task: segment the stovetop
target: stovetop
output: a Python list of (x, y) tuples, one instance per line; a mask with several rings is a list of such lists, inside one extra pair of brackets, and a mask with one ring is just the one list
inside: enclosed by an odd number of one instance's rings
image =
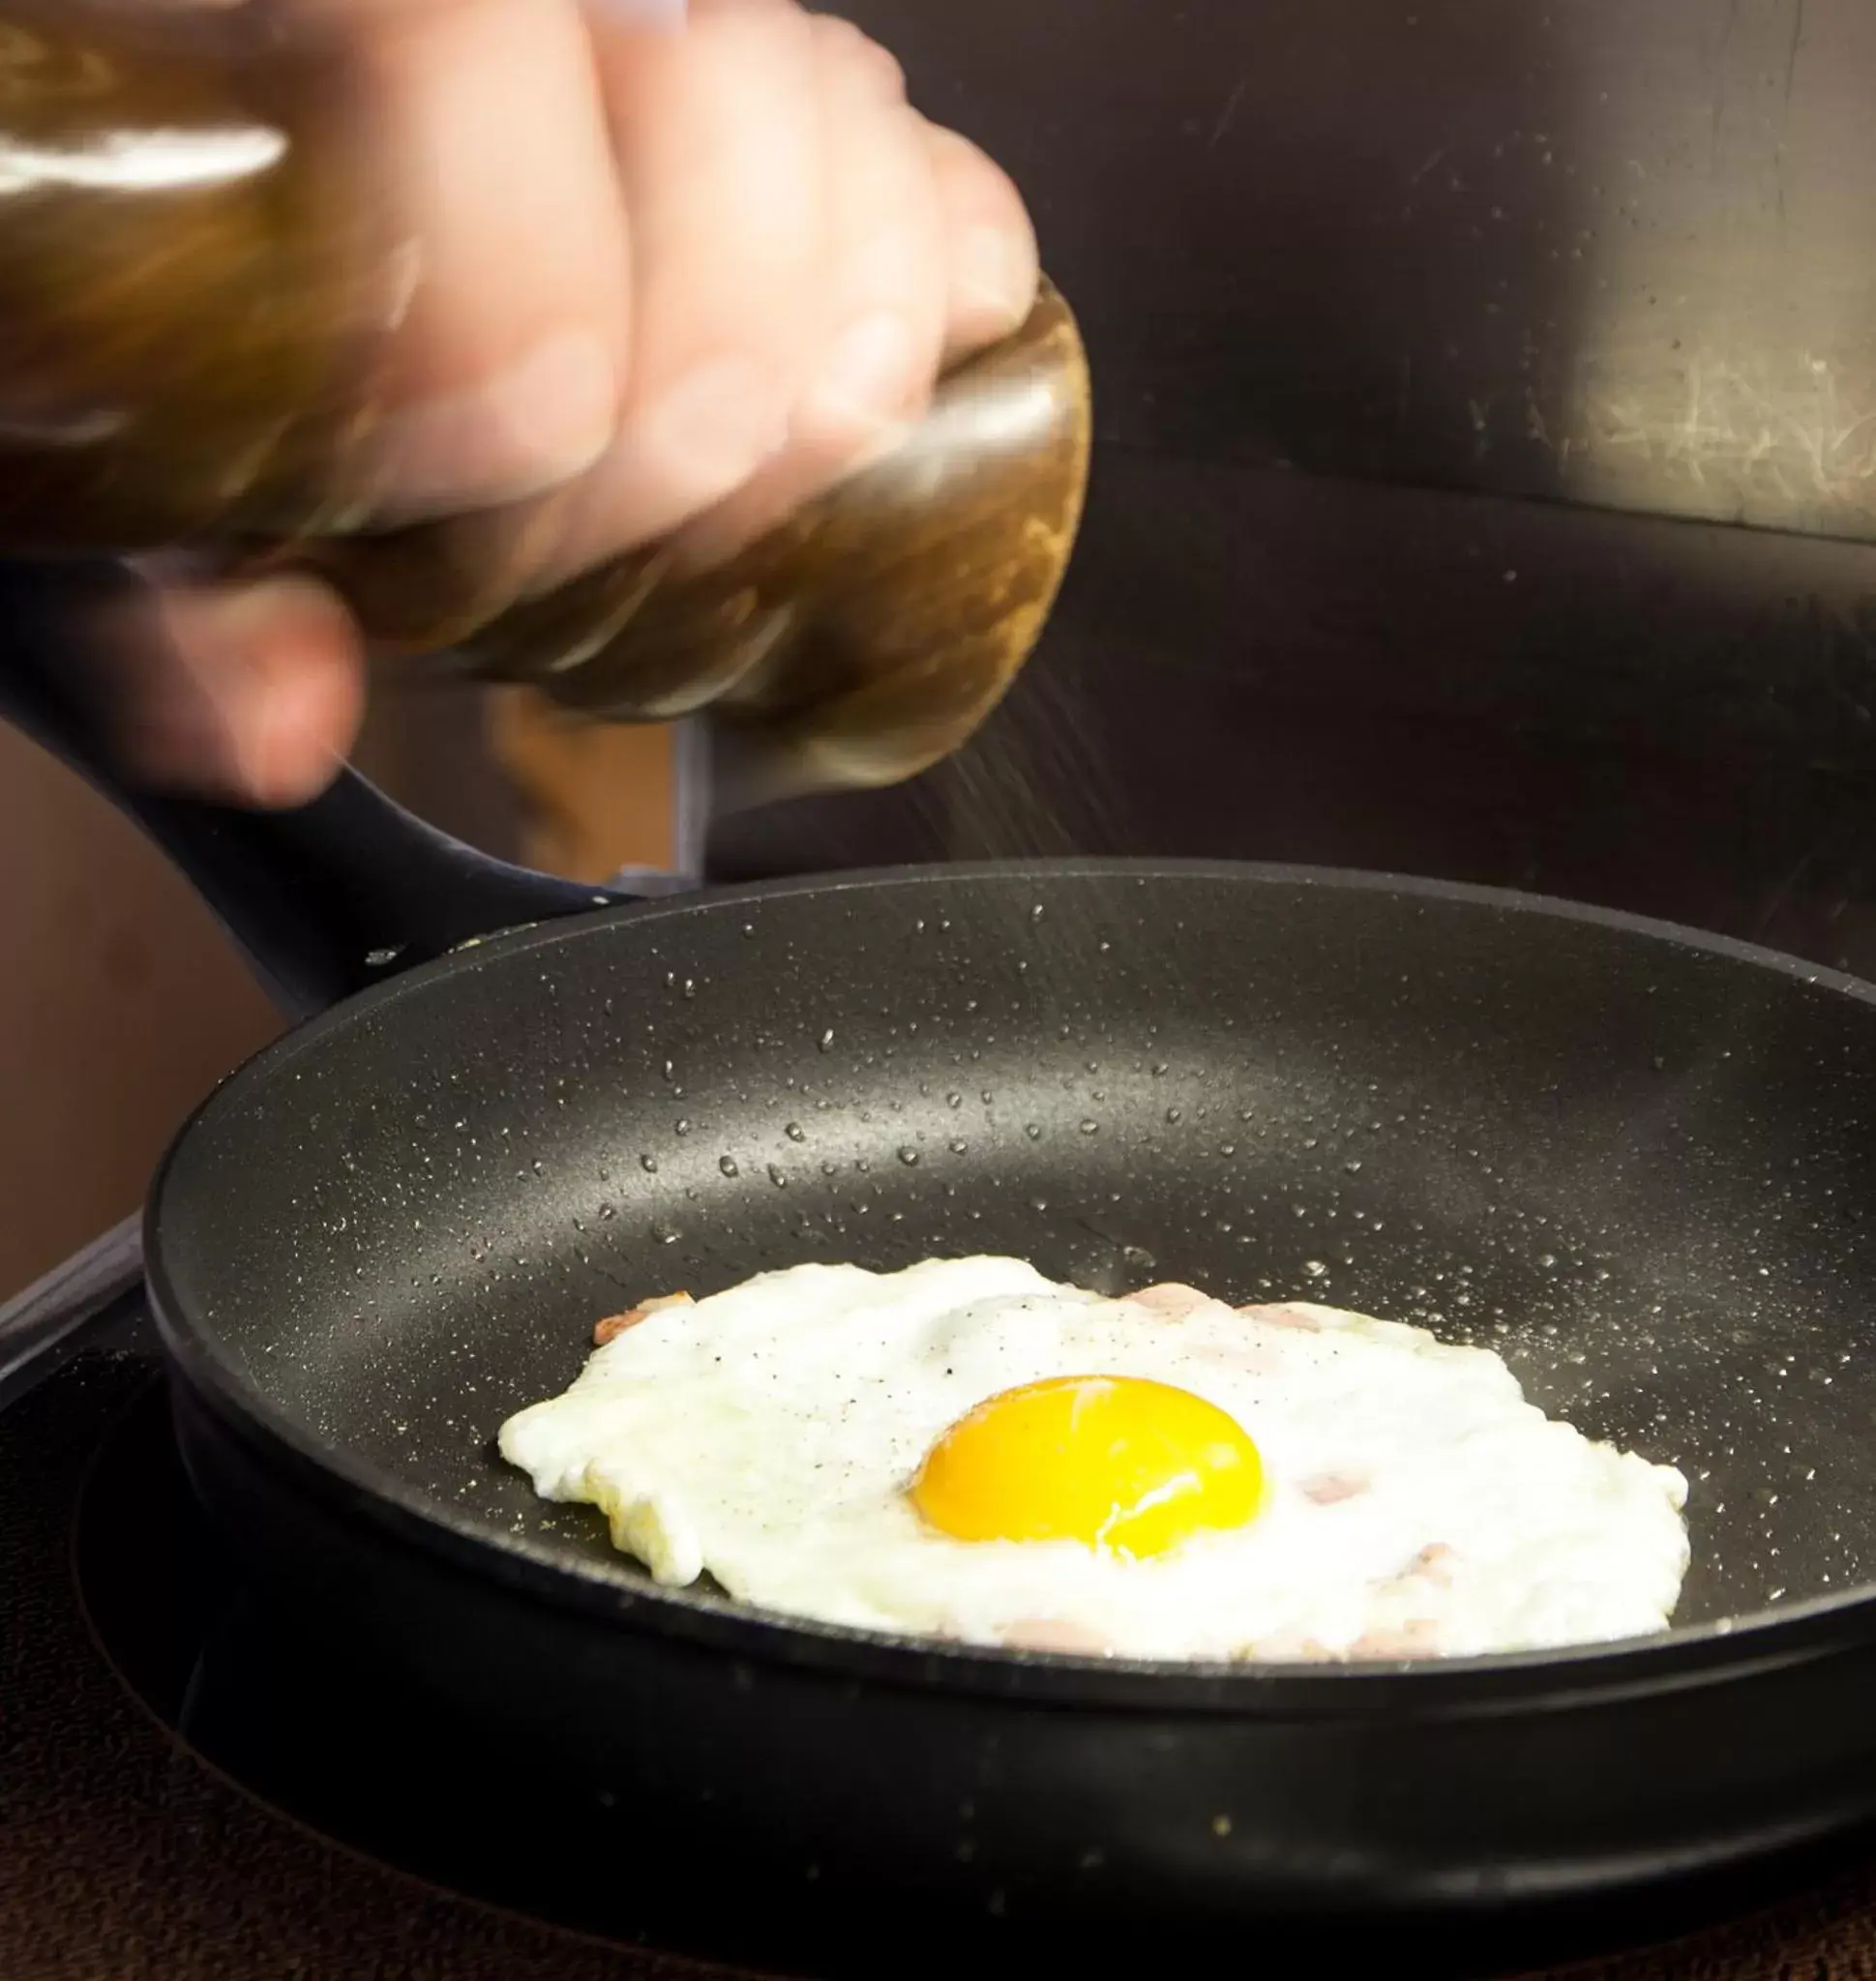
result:
[[(13, 1981), (187, 1981), (194, 1976), (650, 1981), (699, 1973), (820, 1977), (973, 1968), (1027, 1973), (1071, 1955), (1064, 1937), (973, 1937), (725, 1857), (688, 1818), (536, 1770), (378, 1672), (295, 1638), (247, 1589), (195, 1510), (169, 1434), (164, 1375), (127, 1229), (0, 1316), (0, 1969)], [(1866, 1841), (1765, 1875), (1546, 1926), (1549, 1947), (1641, 1947), (1544, 1972), (1584, 1981), (1866, 1976), (1876, 1968), (1876, 1847)], [(1508, 1971), (1482, 1945), (1417, 1945), (1429, 1971)], [(1113, 1937), (1071, 1954), (1074, 1966), (1139, 1966)], [(1268, 1946), (1214, 1949), (1219, 1960), (1273, 1953)], [(1308, 1929), (1291, 1927), (1286, 1951), (1307, 1952)]]

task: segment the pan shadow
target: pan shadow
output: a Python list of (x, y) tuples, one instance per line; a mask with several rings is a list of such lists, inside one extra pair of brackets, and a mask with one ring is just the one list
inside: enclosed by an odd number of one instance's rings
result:
[[(1470, 1919), (1268, 1917), (1247, 1936), (1110, 1920), (1097, 1931), (1062, 1918), (966, 1915), (935, 1907), (930, 1894), (845, 1883), (711, 1824), (708, 1812), (556, 1768), (485, 1717), (470, 1723), (387, 1670), (363, 1663), (353, 1642), (276, 1612), (249, 1587), (202, 1517), (181, 1468), (160, 1385), (123, 1417), (97, 1460), (75, 1517), (73, 1564), (94, 1638), (130, 1692), (221, 1778), (287, 1819), (436, 1888), (644, 1954), (653, 1949), (809, 1981), (874, 1981), (878, 1974), (948, 1977), (960, 1970), (1016, 1977), (1065, 1966), (1093, 1975), (1245, 1958), (1359, 1970), (1408, 1962), (1455, 1980), (1541, 1969), (1701, 1932), (1804, 1892), (1794, 1921), (1868, 1902), (1870, 1836), (1858, 1834), (1745, 1868), (1619, 1897)], [(119, 1510), (134, 1499), (147, 1515), (130, 1533)]]

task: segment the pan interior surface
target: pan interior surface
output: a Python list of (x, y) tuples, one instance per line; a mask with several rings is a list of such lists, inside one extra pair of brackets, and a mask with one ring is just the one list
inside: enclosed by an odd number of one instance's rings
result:
[(1471, 891), (1238, 868), (1098, 866), (940, 871), (718, 896), (522, 934), (472, 950), (315, 1022), (228, 1083), (180, 1142), (154, 1218), (169, 1318), (253, 1406), (369, 1468), (445, 1517), (587, 1576), (636, 1577), (588, 1509), (545, 1507), (491, 1446), (504, 1416), (565, 1386), (585, 1360), (595, 1318), (652, 1293), (715, 1291), (759, 1271), (811, 1259), (892, 1269), (930, 1256), (1005, 1251), (1098, 1291), (1184, 1279), (1235, 1301), (1306, 1296), (1497, 1348), (1545, 1410), (1687, 1472), (1693, 1561), (1676, 1624), (1698, 1624), (1851, 1590), (1876, 1560), (1876, 1357), (1867, 1352), (1876, 1263), (1876, 1007), (1850, 987), (1703, 939)]

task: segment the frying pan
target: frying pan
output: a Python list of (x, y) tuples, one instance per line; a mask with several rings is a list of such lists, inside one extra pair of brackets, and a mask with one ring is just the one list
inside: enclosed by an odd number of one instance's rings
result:
[[(1869, 1312), (1876, 1286), (1876, 1009), (1866, 986), (1726, 940), (1587, 908), (1427, 881), (1232, 865), (1076, 862), (852, 874), (630, 905), (495, 865), (426, 830), (351, 776), (305, 813), (265, 819), (140, 798), (126, 801), (203, 888), (289, 1003), (326, 1008), (219, 1088), (175, 1143), (150, 1199), (146, 1252), (185, 1461), (199, 1495), (263, 1586), (500, 1734), (755, 1841), (804, 1875), (846, 1876), (1011, 1917), (1242, 1919), (1303, 1911), (1477, 1913), (1734, 1864), (1865, 1818), (1876, 1805), (1876, 1367)], [(889, 1269), (927, 1255), (989, 1251), (1106, 1290), (1176, 1276), (1239, 1300), (1305, 1293), (1500, 1348), (1539, 1404), (1687, 1470), (1695, 1564), (1672, 1633), (1569, 1654), (1345, 1669), (1160, 1667), (938, 1645), (801, 1623), (652, 1584), (606, 1545), (596, 1514), (541, 1505), (491, 1446), (505, 1414), (566, 1384), (584, 1360), (593, 1319), (639, 1294), (719, 1288), (761, 1269), (820, 1257)], [(81, 710), (61, 697), (45, 628), (18, 599), (8, 616), (13, 712), (100, 778)]]

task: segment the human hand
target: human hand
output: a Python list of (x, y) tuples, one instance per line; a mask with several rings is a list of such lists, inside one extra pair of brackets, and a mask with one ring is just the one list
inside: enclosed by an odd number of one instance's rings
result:
[[(433, 522), (445, 553), (493, 601), (523, 597), (640, 544), (680, 532), (702, 550), (740, 541), (883, 447), (918, 416), (943, 365), (1016, 329), (1036, 293), (1036, 247), (1015, 188), (976, 148), (909, 109), (897, 64), (854, 28), (781, 0), (694, 0), (685, 25), (660, 25), (602, 0), (278, 0), (289, 32), (331, 38), (344, 74), (351, 142), (414, 279), (386, 356), (387, 411), (361, 466), (376, 526)], [(298, 803), (323, 787), (354, 736), (364, 704), (363, 636), (339, 592), (305, 575), (206, 582), (175, 559), (146, 566), (152, 591), (113, 642), (114, 720), (129, 767), (149, 780), (274, 806)], [(370, 539), (348, 539), (347, 554), (370, 561)]]

